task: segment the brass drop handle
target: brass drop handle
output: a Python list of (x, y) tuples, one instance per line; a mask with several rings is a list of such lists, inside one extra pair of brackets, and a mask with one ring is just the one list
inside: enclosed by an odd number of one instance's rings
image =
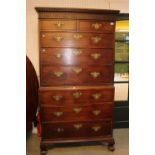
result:
[(64, 132), (64, 129), (62, 128), (57, 128), (57, 132), (60, 133), (60, 132)]
[(57, 53), (56, 56), (56, 58), (60, 59), (62, 56), (62, 54), (61, 53)]
[(64, 24), (65, 23), (59, 21), (56, 23), (54, 24), (59, 28), (61, 28)]
[(94, 78), (96, 78), (100, 76), (100, 72), (91, 72), (90, 75)]
[(74, 34), (73, 37), (75, 40), (79, 40), (83, 37), (82, 34)]
[(98, 44), (102, 39), (101, 37), (97, 36), (93, 37), (91, 37), (91, 39), (94, 44)]
[(63, 114), (63, 112), (53, 112), (54, 115), (58, 117), (62, 116)]
[(76, 113), (80, 113), (82, 110), (82, 108), (75, 108), (72, 110)]
[(97, 93), (96, 94), (92, 94), (92, 97), (96, 100), (98, 100), (101, 96), (101, 94)]
[(74, 94), (73, 92), (73, 97), (77, 99), (83, 94), (80, 92), (75, 92)]
[(64, 73), (60, 71), (58, 72), (54, 72), (53, 74), (57, 77), (61, 77)]
[(96, 126), (92, 127), (92, 131), (93, 129), (96, 133), (97, 132), (102, 128), (99, 126)]
[(98, 60), (101, 56), (101, 54), (99, 53), (92, 53), (91, 56), (94, 60)]
[(75, 124), (73, 125), (75, 129), (79, 130), (83, 125), (81, 124)]
[(77, 49), (73, 51), (73, 54), (76, 56), (80, 56), (78, 55), (82, 54), (82, 50), (81, 49)]
[(53, 99), (56, 101), (60, 101), (61, 100), (63, 96), (59, 95), (55, 95), (54, 97), (53, 95)]
[(101, 112), (101, 110), (95, 110), (91, 112), (96, 116), (98, 116)]
[(95, 30), (97, 30), (101, 28), (102, 24), (100, 23), (93, 23), (92, 26)]
[(74, 67), (72, 70), (77, 74), (79, 74), (82, 70), (82, 68), (78, 67)]
[(55, 36), (54, 38), (56, 42), (61, 42), (64, 38), (61, 36)]

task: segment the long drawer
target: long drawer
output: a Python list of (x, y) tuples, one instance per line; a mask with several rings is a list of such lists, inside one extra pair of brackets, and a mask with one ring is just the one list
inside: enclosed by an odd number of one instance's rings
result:
[(80, 105), (93, 104), (100, 103), (105, 104), (109, 102), (113, 102), (114, 98), (114, 87), (112, 86), (100, 86), (96, 87), (88, 86), (74, 86), (70, 87), (68, 86), (66, 87), (40, 87), (39, 91), (39, 95), (40, 105), (43, 106), (61, 106)]
[(114, 49), (89, 49), (71, 48), (41, 48), (40, 53), (40, 59), (41, 65), (79, 65), (86, 65), (84, 64), (91, 65), (97, 65), (101, 66), (105, 64), (113, 64), (114, 58)]
[(74, 138), (75, 136), (76, 140), (78, 138), (91, 138), (96, 137), (111, 136), (112, 134), (112, 124), (111, 120), (106, 120), (104, 121), (98, 121), (94, 122), (94, 121), (81, 122), (77, 122), (61, 123), (42, 123), (42, 138), (44, 139), (48, 139), (52, 140), (57, 139), (62, 139), (60, 140)]
[(48, 107), (42, 106), (40, 110), (41, 114), (41, 121), (44, 122), (63, 122), (70, 121), (71, 119), (75, 121), (86, 121), (90, 119), (91, 120), (102, 120), (107, 118), (111, 118), (112, 116), (112, 110), (113, 104), (111, 103), (107, 104), (96, 104), (89, 106), (91, 105), (75, 106), (71, 106), (67, 107), (57, 106)]
[(107, 65), (103, 66), (99, 66), (97, 67), (91, 66), (60, 66), (62, 67), (56, 66), (41, 66), (41, 86), (45, 86), (66, 85), (98, 85), (107, 83), (108, 84), (113, 83), (113, 65)]
[(58, 33), (52, 32), (41, 32), (40, 35), (40, 46), (43, 47), (78, 47), (85, 48), (83, 47), (96, 48), (114, 48), (114, 34), (102, 34), (96, 33), (98, 34), (84, 33), (70, 33), (62, 32)]

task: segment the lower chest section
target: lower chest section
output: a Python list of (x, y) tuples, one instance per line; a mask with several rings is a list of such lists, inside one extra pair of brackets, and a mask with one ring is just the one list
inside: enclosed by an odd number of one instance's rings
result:
[(39, 92), (40, 108), (41, 119), (42, 131), (42, 137), (45, 139), (73, 138), (77, 137), (78, 138), (98, 137), (102, 137), (107, 136), (112, 134), (112, 116), (113, 106), (114, 90), (113, 86), (105, 86), (95, 87), (86, 86), (88, 87), (80, 86), (76, 86), (74, 87), (49, 87), (45, 88), (45, 87), (40, 88)]

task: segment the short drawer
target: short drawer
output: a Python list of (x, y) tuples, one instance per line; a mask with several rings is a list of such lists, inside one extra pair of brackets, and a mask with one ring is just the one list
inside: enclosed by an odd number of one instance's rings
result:
[(39, 90), (39, 94), (40, 106), (65, 106), (69, 105), (80, 106), (88, 104), (90, 105), (98, 103), (105, 104), (106, 104), (109, 102), (113, 102), (114, 98), (114, 87), (112, 86), (98, 86), (100, 87), (93, 86), (95, 87), (89, 86), (85, 87), (83, 86), (76, 86), (70, 87), (66, 86), (68, 87), (41, 87)]
[(112, 121), (110, 120), (107, 120), (103, 121), (99, 121), (93, 122), (95, 121), (82, 122), (78, 122), (60, 123), (42, 123), (41, 128), (42, 126), (42, 138), (45, 139), (59, 139), (63, 140), (64, 137), (64, 139), (77, 138), (88, 138), (110, 136), (112, 135)]
[(115, 29), (115, 22), (106, 21), (102, 22), (104, 21), (90, 21), (80, 20), (78, 23), (78, 30), (82, 32), (93, 32), (108, 33), (114, 33)]
[(70, 65), (86, 65), (84, 64), (90, 65), (94, 65), (101, 66), (105, 64), (113, 64), (114, 58), (114, 49), (90, 49), (72, 48), (41, 48), (40, 53), (40, 59), (41, 65), (57, 65), (61, 66)]
[(112, 110), (113, 104), (111, 103), (107, 103), (109, 104), (101, 104), (83, 105), (82, 106), (76, 105), (77, 106), (73, 105), (68, 107), (56, 106), (48, 107), (50, 106), (42, 106), (40, 110), (41, 116), (41, 120), (44, 122), (51, 122), (49, 121), (56, 122), (63, 122), (70, 121), (71, 119), (75, 121), (98, 120), (100, 119), (101, 120), (108, 118), (112, 118)]
[(60, 66), (62, 67), (56, 66), (41, 66), (41, 86), (47, 86), (73, 85), (93, 85), (108, 84), (113, 83), (113, 65), (105, 65), (103, 66), (97, 66), (99, 67), (91, 66)]
[(39, 24), (40, 28), (40, 31), (55, 31), (70, 30), (76, 30), (77, 26), (76, 25), (76, 20), (40, 20)]
[(41, 47), (72, 47), (91, 48), (114, 48), (114, 34), (102, 34), (96, 33), (98, 34), (84, 33), (70, 33), (62, 32), (58, 33), (52, 32), (41, 32), (40, 37), (40, 43)]

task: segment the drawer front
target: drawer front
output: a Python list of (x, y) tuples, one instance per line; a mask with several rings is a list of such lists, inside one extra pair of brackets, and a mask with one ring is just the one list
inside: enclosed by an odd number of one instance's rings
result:
[(55, 31), (70, 30), (76, 30), (76, 20), (40, 20), (39, 24), (41, 32), (42, 30), (47, 31)]
[(86, 65), (84, 64), (91, 65), (101, 65), (99, 66), (106, 64), (113, 64), (114, 54), (114, 49), (89, 49), (71, 48), (41, 48), (40, 52), (41, 54), (40, 61), (42, 65), (63, 65), (61, 66), (68, 65)]
[(49, 121), (56, 122), (63, 122), (70, 121), (71, 119), (75, 121), (79, 121), (96, 120), (102, 120), (107, 118), (111, 118), (112, 116), (112, 103), (108, 103), (110, 104), (104, 104), (106, 105), (100, 104), (96, 104), (89, 106), (90, 105), (76, 106), (65, 107), (59, 106), (55, 106), (51, 107), (47, 106), (45, 107), (41, 107), (40, 114), (41, 112), (41, 121), (44, 122), (51, 122)]
[(59, 139), (60, 137), (61, 141), (64, 137), (66, 139), (75, 138), (88, 138), (99, 137), (108, 136), (112, 135), (112, 125), (111, 120), (104, 120), (106, 121), (88, 122), (79, 122), (73, 123), (75, 122), (65, 123), (42, 123), (42, 138), (45, 139)]
[(114, 48), (114, 34), (99, 34), (81, 33), (67, 33), (63, 32), (59, 33), (41, 32), (40, 39), (41, 48), (42, 47), (78, 47), (100, 48)]
[(88, 105), (99, 103), (106, 104), (106, 102), (113, 102), (114, 96), (114, 89), (113, 87), (105, 88), (92, 88), (94, 87), (84, 89), (84, 90), (81, 88), (73, 88), (75, 87), (67, 89), (69, 88), (62, 89), (62, 88), (55, 90), (54, 88), (52, 89), (45, 89), (47, 90), (40, 89), (39, 91), (39, 95), (40, 105), (51, 106), (58, 106), (75, 105), (83, 105), (90, 104)]
[(115, 22), (105, 21), (106, 22), (100, 21), (84, 21), (80, 20), (78, 24), (79, 24), (78, 29), (79, 27), (79, 31), (90, 32), (95, 32), (110, 33), (114, 33), (115, 29)]
[(113, 83), (113, 66), (111, 65), (107, 65), (105, 66), (101, 66), (95, 67), (91, 66), (87, 67), (83, 66), (74, 66), (76, 67), (65, 66), (61, 67), (57, 66), (42, 66), (41, 69), (41, 85), (43, 86), (68, 85), (98, 85), (108, 83)]

